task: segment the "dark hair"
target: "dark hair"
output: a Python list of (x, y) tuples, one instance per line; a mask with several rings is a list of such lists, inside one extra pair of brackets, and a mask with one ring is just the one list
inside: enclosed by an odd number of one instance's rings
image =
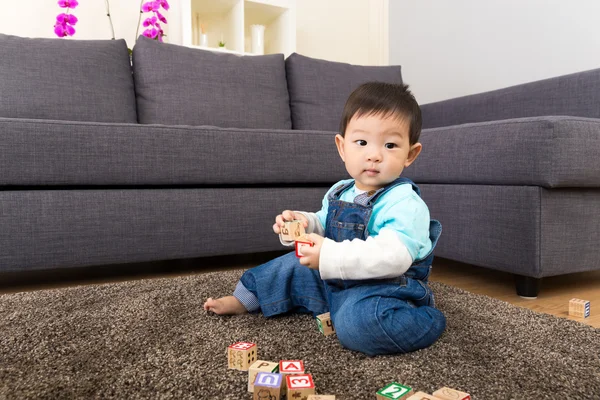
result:
[(340, 134), (344, 137), (348, 123), (355, 115), (359, 117), (366, 115), (377, 115), (388, 116), (393, 115), (399, 118), (407, 118), (409, 123), (409, 141), (411, 145), (418, 142), (420, 136), (422, 125), (422, 118), (420, 108), (414, 96), (408, 88), (408, 85), (379, 82), (368, 82), (361, 85), (351, 93), (344, 107), (340, 127)]

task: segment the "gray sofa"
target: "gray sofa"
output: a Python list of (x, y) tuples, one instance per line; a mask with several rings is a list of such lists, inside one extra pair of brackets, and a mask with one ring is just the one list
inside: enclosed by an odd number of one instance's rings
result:
[[(284, 250), (272, 229), (274, 216), (284, 208), (318, 210), (325, 192), (336, 181), (348, 177), (334, 145), (334, 132), (344, 100), (361, 81), (376, 79), (401, 82), (401, 67), (361, 67), (310, 59), (296, 54), (285, 60), (282, 54), (256, 57), (241, 57), (160, 43), (140, 36), (133, 50), (133, 69), (124, 40), (94, 41), (22, 38), (0, 34), (0, 244), (0, 273), (181, 259)], [(319, 84), (318, 77), (336, 78), (333, 92)], [(330, 131), (310, 128), (317, 119), (328, 126)]]
[(421, 138), (424, 148), (423, 152), (406, 174), (421, 184), (424, 196), (434, 217), (442, 221), (444, 232), (436, 248), (438, 256), (515, 274), (517, 291), (523, 297), (536, 297), (542, 277), (600, 269), (600, 68), (464, 97), (422, 105), (424, 128)]
[[(402, 82), (400, 66), (366, 67), (318, 60), (295, 54), (284, 60), (282, 55), (242, 57), (162, 44), (140, 36), (135, 45), (131, 64), (125, 42), (30, 39), (0, 34), (0, 273), (191, 258), (282, 250), (271, 229), (274, 215), (284, 208), (317, 210), (327, 187), (347, 175), (333, 143), (344, 101), (356, 85), (371, 80)], [(536, 296), (541, 277), (600, 268), (596, 247), (600, 218), (598, 180), (600, 165), (596, 157), (599, 145), (600, 70), (424, 106), (423, 154), (405, 174), (420, 185), (425, 199), (445, 228), (436, 255), (516, 274), (519, 294)]]

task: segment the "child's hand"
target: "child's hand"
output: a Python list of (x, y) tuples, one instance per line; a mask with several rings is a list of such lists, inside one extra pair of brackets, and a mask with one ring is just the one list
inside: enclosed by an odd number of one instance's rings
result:
[(300, 258), (299, 262), (309, 268), (317, 270), (319, 269), (319, 262), (321, 246), (324, 240), (322, 236), (312, 233), (306, 236), (315, 244), (312, 247), (306, 246), (302, 248), (303, 257)]
[(305, 216), (299, 213), (295, 213), (289, 210), (286, 210), (276, 217), (276, 222), (273, 226), (273, 231), (277, 234), (281, 234), (281, 227), (283, 227), (285, 222), (288, 221), (298, 220), (302, 222), (303, 227), (306, 229), (308, 226), (308, 221)]

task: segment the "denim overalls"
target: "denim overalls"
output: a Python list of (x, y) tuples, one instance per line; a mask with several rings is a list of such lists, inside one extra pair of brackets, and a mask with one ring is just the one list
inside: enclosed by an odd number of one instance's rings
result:
[[(403, 276), (392, 279), (366, 280), (321, 280), (319, 271), (310, 269), (300, 264), (294, 252), (284, 255), (245, 272), (239, 281), (257, 297), (262, 312), (266, 317), (289, 312), (311, 313), (315, 316), (329, 311), (339, 340), (344, 347), (371, 355), (403, 353), (427, 347), (434, 343), (444, 331), (446, 323), (444, 315), (434, 307), (433, 295), (427, 284), (433, 258), (433, 251), (442, 229), (438, 221), (430, 220), (430, 239), (433, 247), (424, 259), (416, 261)], [(375, 200), (387, 191), (400, 184), (411, 184), (416, 193), (420, 195), (418, 187), (411, 181), (405, 178), (399, 178), (374, 194), (366, 206), (339, 200), (340, 194), (354, 183), (341, 185), (328, 195), (329, 207), (326, 222), (325, 236), (337, 242), (356, 238), (364, 240), (368, 237), (367, 227)]]

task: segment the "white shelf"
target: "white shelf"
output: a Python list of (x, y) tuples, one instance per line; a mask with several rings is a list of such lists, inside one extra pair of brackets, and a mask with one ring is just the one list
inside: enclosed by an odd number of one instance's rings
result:
[(246, 3), (252, 3), (266, 5), (278, 7), (283, 8), (291, 8), (294, 6), (290, 0), (246, 0)]
[[(296, 51), (296, 0), (181, 0), (182, 44), (186, 46), (243, 55), (250, 54), (251, 42), (250, 25), (257, 24), (265, 25), (265, 54), (283, 53), (285, 57)], [(200, 25), (203, 25), (208, 38), (208, 47), (199, 47)], [(225, 43), (227, 50), (222, 49), (217, 46), (222, 39)]]
[(202, 50), (221, 53), (225, 53), (239, 55), (244, 55), (253, 56), (256, 55), (248, 52), (241, 52), (220, 47), (206, 47), (195, 45), (186, 45), (186, 47)]

